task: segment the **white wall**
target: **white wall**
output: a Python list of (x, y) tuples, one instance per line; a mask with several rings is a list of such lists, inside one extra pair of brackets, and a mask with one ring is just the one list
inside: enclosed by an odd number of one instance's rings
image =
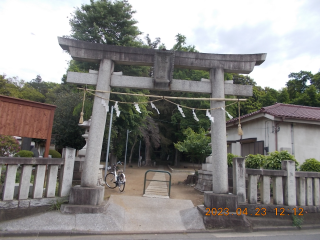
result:
[[(257, 141), (264, 141), (264, 147), (269, 146), (269, 152), (274, 151), (275, 151), (275, 136), (272, 132), (273, 121), (269, 120), (266, 118), (260, 118), (247, 122), (241, 123), (243, 132), (242, 139), (255, 138), (257, 138)], [(237, 125), (230, 127), (227, 128), (227, 141), (231, 141), (240, 140), (241, 138), (242, 137), (238, 135), (238, 127)], [(232, 144), (232, 153), (234, 154), (241, 155), (241, 147), (240, 143), (237, 142)]]
[(285, 148), (286, 151), (287, 149), (289, 153), (292, 154), (291, 128), (291, 123), (287, 122), (277, 122), (280, 129), (278, 133), (277, 132), (278, 144), (278, 149), (276, 150), (280, 151), (284, 149), (281, 148)]
[[(316, 125), (300, 123), (294, 123), (293, 128), (294, 139), (293, 140), (294, 144), (293, 146), (294, 156), (301, 165), (307, 158), (314, 158), (320, 161), (320, 125)], [(257, 138), (257, 141), (264, 141), (264, 147), (269, 147), (269, 152), (273, 152), (276, 151), (275, 131), (273, 130), (274, 121), (264, 118), (259, 118), (248, 122), (241, 123), (244, 135), (243, 133), (242, 139), (253, 138)], [(291, 126), (291, 122), (277, 122), (280, 129), (277, 134), (278, 148), (278, 152), (283, 148), (289, 149), (292, 154)], [(237, 125), (227, 128), (227, 140), (232, 141), (239, 140), (238, 130)], [(232, 154), (241, 155), (241, 146), (238, 142), (232, 144)]]
[(320, 126), (316, 125), (304, 124), (295, 123), (297, 124), (294, 124), (294, 141), (295, 153), (295, 157), (300, 164), (304, 162), (306, 159), (310, 158), (314, 158), (318, 160), (319, 162), (320, 158), (320, 147), (319, 143), (320, 135)]

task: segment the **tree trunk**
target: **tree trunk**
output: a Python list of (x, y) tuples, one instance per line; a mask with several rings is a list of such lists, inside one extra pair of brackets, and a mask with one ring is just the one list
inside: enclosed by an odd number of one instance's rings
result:
[(135, 139), (133, 145), (131, 149), (129, 160), (129, 164), (131, 164), (133, 152), (135, 145), (137, 141), (137, 136), (136, 134)]
[(148, 142), (146, 142), (145, 145), (145, 156), (146, 166), (152, 166), (151, 158), (150, 154), (150, 150), (151, 144)]
[(174, 166), (177, 167), (178, 165), (178, 156), (179, 152), (176, 148), (175, 150), (175, 159)]
[(110, 157), (110, 166), (111, 166), (117, 162), (117, 156), (111, 152)]

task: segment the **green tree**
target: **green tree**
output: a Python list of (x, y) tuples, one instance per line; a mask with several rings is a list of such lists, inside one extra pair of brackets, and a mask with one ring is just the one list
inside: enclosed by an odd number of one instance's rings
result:
[(31, 81), (25, 84), (29, 87), (35, 88), (34, 89), (36, 90), (44, 96), (49, 92), (49, 90), (57, 86), (58, 84), (51, 82), (47, 82), (43, 81), (40, 75), (36, 75), (38, 76), (36, 78), (31, 80)]
[(75, 39), (96, 43), (126, 46), (133, 46), (137, 44), (137, 36), (141, 34), (136, 25), (137, 21), (133, 19), (132, 15), (136, 12), (132, 10), (132, 7), (127, 0), (118, 1), (102, 0), (95, 1), (91, 0), (89, 4), (84, 4), (73, 13), (69, 21), (71, 28), (71, 37)]
[[(253, 89), (253, 96), (246, 99), (248, 100), (240, 103), (241, 108), (240, 109), (240, 114), (241, 116), (249, 113), (254, 112), (262, 108), (262, 104), (260, 100), (264, 92), (263, 93), (263, 88), (259, 86), (254, 86)], [(234, 104), (233, 108), (237, 108), (236, 104), (235, 106)]]
[(45, 100), (45, 96), (38, 91), (23, 80), (22, 80), (17, 77), (8, 78), (7, 79), (5, 75), (0, 75), (0, 94), (1, 94), (12, 97), (29, 100), (39, 102), (44, 102)]
[(257, 85), (255, 81), (250, 77), (248, 76), (235, 73), (230, 74), (232, 75), (232, 79), (234, 84), (249, 85), (255, 86)]
[(314, 75), (313, 76), (311, 80), (310, 81), (311, 85), (314, 85), (319, 93), (320, 89), (320, 71)]
[(277, 102), (282, 103), (290, 103), (290, 99), (289, 94), (287, 88), (282, 88), (279, 92)]
[(54, 103), (57, 107), (55, 111), (53, 127), (52, 133), (55, 134), (55, 141), (57, 149), (61, 149), (65, 147), (69, 147), (77, 149), (82, 149), (85, 144), (85, 141), (82, 135), (85, 132), (78, 125), (79, 120), (79, 116), (74, 116), (73, 114), (74, 108), (78, 105), (81, 100), (80, 94), (75, 93), (71, 92), (70, 93), (66, 92), (59, 93), (57, 100)]
[(267, 87), (266, 86), (263, 92), (265, 93), (263, 94), (261, 94), (260, 100), (262, 107), (264, 107), (272, 105), (276, 103), (279, 95), (279, 92), (277, 90)]
[(288, 77), (291, 79), (286, 83), (286, 84), (291, 101), (292, 100), (296, 98), (306, 90), (313, 76), (311, 72), (305, 71), (301, 71), (298, 73), (290, 73)]
[(0, 94), (7, 96), (18, 98), (22, 98), (20, 96), (21, 85), (23, 85), (23, 79), (21, 82), (18, 77), (8, 78), (7, 78), (5, 74), (1, 75), (0, 76)]
[[(70, 37), (74, 39), (95, 43), (124, 46), (142, 47), (149, 48), (156, 48), (160, 42), (160, 38), (156, 38), (153, 42), (147, 34), (146, 38), (147, 42), (145, 45), (138, 37), (141, 33), (136, 26), (137, 21), (133, 19), (133, 14), (136, 12), (132, 10), (132, 6), (126, 0), (118, 1), (100, 0), (98, 1), (90, 1), (91, 4), (83, 5), (75, 10), (70, 19), (71, 33)], [(137, 139), (143, 136), (141, 127), (146, 126), (145, 122), (149, 112), (144, 104), (140, 104), (141, 113), (137, 112), (132, 104), (118, 104), (121, 111), (120, 118), (113, 117), (112, 121), (114, 121), (112, 129), (112, 138), (110, 147), (112, 155), (120, 158), (124, 156), (124, 150), (126, 139), (126, 132), (128, 128), (131, 132), (129, 135), (129, 145), (135, 146)], [(124, 75), (149, 77), (151, 73), (150, 67), (119, 65), (115, 64), (115, 71), (122, 71)], [(76, 61), (72, 61), (69, 66), (69, 70), (76, 72), (86, 72), (90, 69), (99, 70), (99, 64), (85, 63)], [(111, 94), (111, 100), (125, 102), (145, 102), (149, 100), (144, 97), (117, 95)], [(143, 93), (148, 93), (148, 91), (141, 91), (125, 89), (119, 89), (113, 88), (112, 92)], [(105, 150), (107, 138), (108, 126), (104, 136), (103, 150)], [(76, 106), (78, 112), (82, 108), (82, 104)], [(63, 82), (66, 83), (66, 76), (63, 76)], [(85, 109), (91, 107), (85, 105)]]
[(299, 105), (310, 106), (316, 107), (320, 107), (320, 93), (319, 93), (314, 85), (311, 85), (302, 93), (296, 98), (292, 100), (292, 103)]
[(11, 95), (9, 89), (7, 89), (8, 80), (6, 79), (6, 75), (4, 74), (2, 75), (0, 75), (0, 94), (2, 95), (9, 96)]
[(147, 167), (152, 165), (151, 156), (151, 147), (158, 148), (160, 145), (160, 139), (159, 128), (156, 122), (149, 116), (148, 115), (145, 119), (143, 126), (140, 127), (140, 131), (142, 135), (145, 142), (146, 154), (145, 158)]
[(210, 155), (211, 151), (211, 146), (209, 146), (211, 139), (208, 135), (207, 137), (205, 130), (201, 128), (199, 129), (199, 133), (194, 132), (191, 128), (188, 128), (183, 131), (183, 133), (185, 137), (184, 141), (180, 142), (180, 141), (174, 144), (175, 148), (179, 150), (181, 152), (185, 152), (190, 158), (193, 163), (197, 158), (198, 162), (202, 162), (205, 158), (206, 156)]
[(146, 42), (147, 40), (147, 46), (148, 44), (149, 48), (153, 49), (157, 49), (161, 42), (161, 38), (159, 37), (157, 37), (153, 42), (151, 39), (148, 33), (145, 38)]
[(5, 135), (0, 135), (0, 157), (8, 157), (17, 153), (20, 149), (19, 143), (14, 137)]
[(26, 85), (23, 86), (20, 91), (19, 98), (25, 99), (29, 100), (43, 103), (44, 101), (45, 103), (45, 96), (38, 91), (32, 87), (26, 84)]

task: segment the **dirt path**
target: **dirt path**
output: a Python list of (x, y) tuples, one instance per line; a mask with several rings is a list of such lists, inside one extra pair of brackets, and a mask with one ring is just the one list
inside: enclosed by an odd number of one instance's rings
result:
[[(120, 193), (118, 188), (110, 189), (106, 186), (105, 191), (105, 199), (107, 199), (112, 195), (142, 196), (143, 192), (144, 176), (146, 171), (150, 169), (158, 170), (158, 167), (142, 167), (138, 168), (135, 164), (133, 167), (126, 167), (125, 176), (126, 174), (126, 183), (124, 192)], [(183, 182), (187, 177), (189, 173), (185, 172), (171, 172), (172, 177), (172, 182), (170, 198), (173, 199), (178, 199), (191, 200), (195, 206), (203, 204), (204, 198), (204, 194), (194, 189), (194, 186), (186, 185)], [(147, 179), (152, 179), (154, 174), (150, 172), (147, 177)], [(160, 169), (170, 172), (167, 167), (163, 167)], [(150, 182), (146, 182), (146, 187), (147, 187)]]

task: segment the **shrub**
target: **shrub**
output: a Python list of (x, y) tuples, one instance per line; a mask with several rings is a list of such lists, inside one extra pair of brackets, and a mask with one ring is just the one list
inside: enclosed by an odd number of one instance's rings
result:
[(61, 158), (61, 154), (57, 151), (55, 150), (49, 150), (49, 155), (53, 156), (51, 157), (54, 158)]
[(227, 159), (228, 167), (232, 167), (233, 165), (233, 158), (241, 157), (242, 156), (235, 155), (231, 153), (228, 153), (227, 155)]
[(266, 169), (270, 169), (279, 170), (281, 169), (281, 161), (286, 160), (291, 160), (295, 162), (296, 169), (299, 164), (293, 155), (289, 154), (288, 151), (282, 151), (280, 152), (276, 151), (271, 153), (267, 156), (266, 157), (265, 163), (263, 167)]
[(13, 156), (26, 157), (33, 157), (34, 155), (32, 151), (22, 150), (20, 151)]
[(265, 156), (263, 155), (258, 154), (254, 155), (252, 154), (248, 154), (250, 155), (246, 156), (245, 160), (245, 164), (246, 168), (259, 169), (265, 164)]
[(20, 149), (19, 143), (14, 137), (5, 135), (0, 135), (0, 157), (8, 157), (18, 152)]
[(311, 159), (306, 159), (305, 162), (301, 165), (300, 170), (301, 171), (319, 172), (320, 172), (320, 162), (313, 158), (309, 158)]

